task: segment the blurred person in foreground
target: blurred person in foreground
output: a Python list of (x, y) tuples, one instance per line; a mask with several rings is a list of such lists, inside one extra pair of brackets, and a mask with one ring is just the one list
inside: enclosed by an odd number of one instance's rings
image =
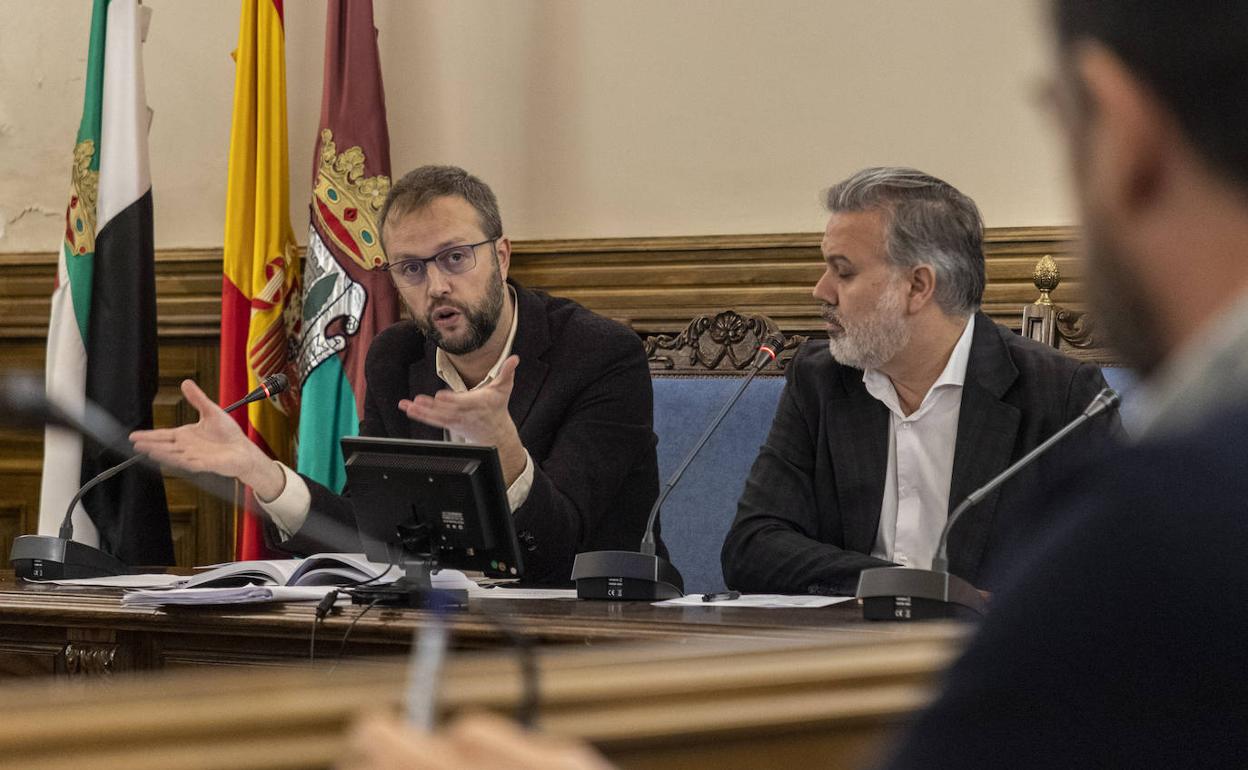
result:
[[(936, 702), (921, 714), (887, 765), (892, 768), (1241, 767), (1248, 752), (1248, 676), (1248, 615), (1242, 608), (1248, 589), (1248, 319), (1248, 4), (1201, 0), (1056, 0), (1053, 4), (1061, 63), (1052, 92), (1070, 155), (1084, 227), (1093, 313), (1099, 328), (1143, 378), (1145, 425), (1137, 444), (1063, 481), (1064, 496), (1049, 501), (1062, 521), (1000, 594), (963, 655), (948, 673)], [(410, 736), (404, 748), (417, 754), (442, 750), (429, 736)], [(471, 721), (447, 732), (439, 741), (474, 740)], [(455, 755), (436, 765), (430, 755), (420, 767), (463, 767)], [(536, 747), (527, 738), (496, 729), (509, 743)]]

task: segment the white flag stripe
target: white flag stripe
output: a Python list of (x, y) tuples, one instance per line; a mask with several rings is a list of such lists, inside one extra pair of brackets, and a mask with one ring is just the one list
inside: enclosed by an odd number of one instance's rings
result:
[(104, 71), (100, 158), (99, 194), (97, 209), (96, 232), (100, 234), (111, 219), (140, 198), (151, 187), (147, 141), (148, 119), (142, 65), (140, 19), (136, 0), (113, 0), (108, 7)]
[[(48, 340), (45, 379), (48, 398), (59, 404), (81, 406), (85, 398), (86, 354), (75, 315), (62, 243), (58, 263), (58, 287), (52, 297), (52, 308)], [(56, 535), (69, 502), (81, 483), (82, 437), (75, 432), (49, 427), (45, 432), (44, 465), (41, 486), (38, 534)], [(80, 502), (73, 516), (75, 540), (98, 547), (98, 532)]]

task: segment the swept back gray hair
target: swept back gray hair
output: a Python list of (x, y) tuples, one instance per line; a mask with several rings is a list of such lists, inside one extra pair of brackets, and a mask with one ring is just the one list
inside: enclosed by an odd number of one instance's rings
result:
[(985, 286), (985, 264), (983, 252), (983, 223), (976, 204), (950, 184), (915, 169), (902, 167), (872, 167), (860, 171), (827, 189), (825, 203), (830, 213), (882, 210), (887, 213), (885, 240), (888, 259), (893, 266), (905, 270), (925, 263), (932, 267), (936, 277), (934, 298), (947, 315), (965, 315), (979, 310)]
[(461, 168), (453, 166), (426, 165), (412, 170), (392, 185), (382, 206), (378, 222), (383, 237), (387, 218), (392, 214), (400, 215), (421, 209), (430, 204), (434, 199), (446, 196), (458, 196), (464, 198), (477, 212), (483, 234), (490, 239), (501, 237), (503, 230), (496, 197), (489, 186), (480, 179)]

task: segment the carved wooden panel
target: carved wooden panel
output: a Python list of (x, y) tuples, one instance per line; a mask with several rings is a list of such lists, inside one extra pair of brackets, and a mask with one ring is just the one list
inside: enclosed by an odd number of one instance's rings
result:
[[(698, 315), (677, 335), (653, 335), (645, 338), (644, 345), (651, 370), (656, 374), (715, 374), (745, 372), (753, 363), (759, 348), (769, 335), (780, 334), (779, 326), (770, 318), (759, 314), (743, 315), (733, 310), (725, 310), (713, 315)], [(801, 335), (784, 337), (784, 342), (777, 355), (759, 371), (764, 375), (779, 375), (806, 337)]]
[[(672, 340), (689, 331), (690, 319), (731, 308), (744, 316), (766, 316), (787, 334), (824, 334), (818, 306), (810, 294), (822, 268), (818, 233), (577, 240), (516, 241), (511, 274), (526, 285), (573, 298), (593, 310), (626, 323), (643, 336), (665, 335)], [(221, 249), (174, 249), (158, 251), (156, 271), (161, 378), (153, 413), (158, 426), (178, 425), (195, 419), (177, 391), (181, 378), (193, 378), (213, 396), (217, 391), (220, 319)], [(983, 309), (1000, 322), (1018, 329), (1023, 305), (1037, 298), (1030, 276), (1038, 258), (1052, 254), (1064, 277), (1058, 300), (1068, 313), (1068, 347), (1074, 355), (1104, 361), (1109, 359), (1095, 343), (1079, 348), (1071, 340), (1080, 339), (1080, 264), (1073, 258), (1075, 232), (1069, 227), (990, 229), (985, 238), (988, 282)], [(0, 254), (0, 370), (22, 368), (41, 373), (55, 262), (50, 252)], [(177, 558), (180, 565), (211, 563), (230, 558), (232, 531), (229, 510), (217, 500), (174, 478), (165, 478), (172, 515)], [(21, 531), (33, 531), (38, 510), (38, 491), (42, 454), (42, 433), (0, 428), (0, 489), (12, 490), (5, 499), (22, 501)], [(17, 514), (0, 514), (0, 547), (5, 547)]]

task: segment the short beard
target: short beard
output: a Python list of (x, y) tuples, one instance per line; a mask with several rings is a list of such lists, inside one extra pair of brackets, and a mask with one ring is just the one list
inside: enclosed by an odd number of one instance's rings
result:
[[(422, 332), (440, 348), (451, 355), (464, 355), (480, 349), (489, 339), (497, 328), (503, 304), (504, 286), (497, 260), (494, 267), (482, 304), (476, 308), (451, 300), (445, 300), (430, 310), (425, 317), (417, 322)], [(459, 340), (448, 340), (441, 334), (433, 320), (433, 309), (450, 305), (457, 309), (463, 316), (467, 324), (467, 333)]]
[(873, 312), (862, 320), (849, 324), (830, 306), (825, 305), (823, 312), (824, 317), (841, 325), (845, 332), (838, 338), (829, 337), (828, 346), (833, 358), (843, 365), (858, 369), (877, 369), (893, 359), (910, 341), (911, 331), (902, 314), (902, 299), (900, 293), (885, 291), (880, 297)]
[(1097, 216), (1086, 216), (1084, 230), (1084, 249), (1088, 266), (1086, 280), (1092, 329), (1098, 343), (1103, 343), (1118, 353), (1126, 364), (1145, 379), (1158, 368), (1167, 353), (1155, 342), (1161, 338), (1157, 328), (1156, 313), (1152, 310), (1131, 273), (1129, 263), (1111, 237), (1107, 236)]

